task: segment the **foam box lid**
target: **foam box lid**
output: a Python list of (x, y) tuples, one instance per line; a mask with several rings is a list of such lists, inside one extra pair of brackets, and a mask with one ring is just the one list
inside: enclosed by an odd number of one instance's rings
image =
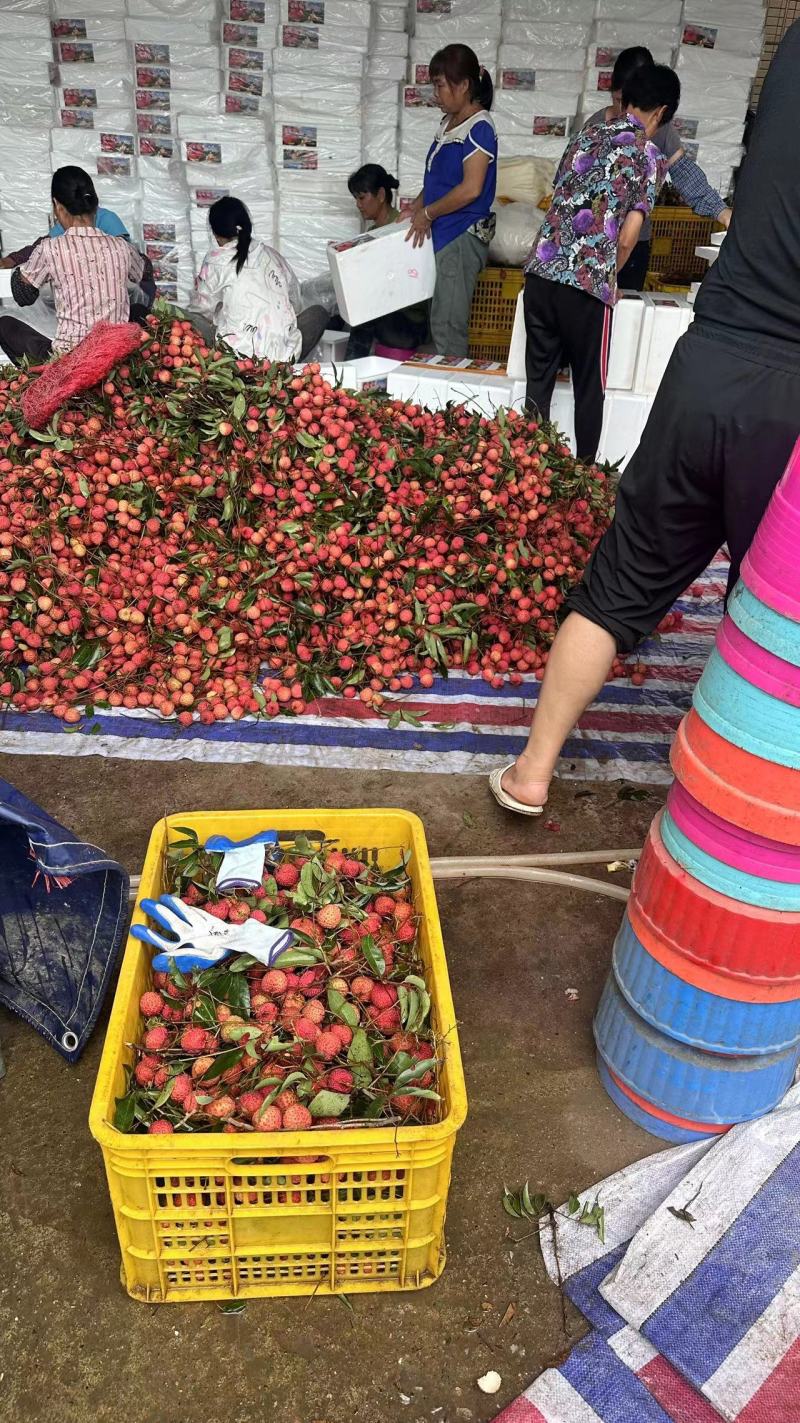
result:
[(436, 273), (432, 241), (427, 240), (417, 249), (406, 241), (408, 224), (394, 224), (389, 228), (371, 232), (346, 243), (331, 243), (328, 248), (328, 259), (340, 313), (353, 326), (428, 299), (433, 295)]

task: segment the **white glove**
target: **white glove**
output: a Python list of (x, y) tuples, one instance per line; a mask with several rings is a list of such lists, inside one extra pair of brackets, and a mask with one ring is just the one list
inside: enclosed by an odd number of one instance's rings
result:
[(223, 854), (223, 860), (216, 877), (216, 891), (223, 895), (236, 888), (255, 889), (261, 885), (264, 869), (267, 846), (271, 846), (274, 854), (277, 850), (279, 836), (274, 829), (260, 832), (246, 840), (237, 842), (224, 835), (213, 835), (205, 843), (205, 851)]
[(134, 925), (130, 931), (133, 936), (161, 951), (153, 958), (153, 968), (159, 971), (168, 971), (172, 959), (181, 971), (190, 972), (208, 967), (222, 960), (227, 954), (235, 952), (247, 953), (268, 967), (294, 942), (292, 931), (276, 929), (251, 919), (242, 924), (229, 924), (198, 908), (187, 905), (176, 896), (164, 895), (159, 900), (143, 899), (140, 906), (148, 916), (175, 938), (170, 939), (145, 926)]

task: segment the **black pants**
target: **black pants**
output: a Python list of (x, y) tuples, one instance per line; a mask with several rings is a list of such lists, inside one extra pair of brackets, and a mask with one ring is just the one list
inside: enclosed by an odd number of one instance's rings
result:
[(643, 291), (649, 264), (651, 247), (650, 239), (638, 241), (628, 260), (618, 274), (617, 282), (618, 288), (624, 290)]
[(390, 347), (410, 351), (416, 350), (427, 338), (427, 322), (416, 322), (410, 318), (405, 311), (401, 310), (380, 317), (352, 328), (346, 354), (347, 359), (356, 359), (370, 355), (373, 342)]
[(793, 448), (800, 422), (800, 352), (794, 369), (792, 357), (763, 341), (756, 349), (697, 321), (677, 344), (655, 400), (640, 443), (623, 474), (618, 491), (613, 523), (598, 545), (577, 588), (570, 593), (564, 612), (576, 611), (613, 634), (620, 651), (630, 651), (642, 637), (649, 635), (679, 596), (705, 568), (723, 543), (727, 543), (731, 560), (729, 592), (738, 578), (740, 565)]
[(52, 339), (13, 316), (1, 315), (0, 320), (0, 345), (14, 364), (18, 366), (25, 357), (34, 365), (46, 361), (52, 353)]
[(575, 403), (575, 429), (577, 458), (589, 462), (595, 459), (602, 431), (605, 380), (611, 325), (611, 309), (594, 297), (573, 287), (530, 274), (525, 281), (523, 304), (526, 330), (526, 405), (529, 410), (538, 411), (543, 419), (549, 419), (552, 396), (559, 370), (568, 364), (571, 368)]

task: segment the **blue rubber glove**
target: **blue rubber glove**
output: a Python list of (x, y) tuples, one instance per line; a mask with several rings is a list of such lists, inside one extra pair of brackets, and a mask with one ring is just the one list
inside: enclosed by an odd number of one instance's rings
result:
[(236, 888), (255, 889), (261, 885), (264, 870), (267, 845), (277, 848), (278, 836), (275, 830), (266, 830), (238, 843), (223, 835), (213, 835), (205, 843), (205, 851), (223, 854), (224, 858), (217, 875), (216, 888), (218, 893), (225, 894)]
[(153, 968), (159, 971), (169, 971), (171, 959), (183, 972), (191, 972), (209, 967), (219, 962), (231, 953), (246, 953), (268, 967), (294, 942), (294, 934), (288, 930), (275, 929), (252, 919), (240, 925), (229, 924), (170, 895), (163, 895), (159, 900), (143, 899), (140, 906), (171, 938), (142, 925), (132, 925), (131, 934), (141, 941), (159, 950), (153, 960)]

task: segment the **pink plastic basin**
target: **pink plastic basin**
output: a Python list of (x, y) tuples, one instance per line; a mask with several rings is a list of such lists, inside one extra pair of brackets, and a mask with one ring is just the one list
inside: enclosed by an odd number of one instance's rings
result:
[(800, 707), (800, 668), (768, 651), (743, 633), (727, 614), (717, 633), (717, 648), (724, 661), (745, 680), (783, 702)]
[(800, 884), (800, 847), (771, 840), (733, 825), (702, 806), (679, 782), (675, 781), (670, 789), (667, 806), (674, 823), (693, 844), (716, 860), (748, 874), (789, 884)]
[(783, 615), (800, 621), (800, 561), (796, 555), (800, 544), (800, 440), (798, 440), (784, 474), (774, 493), (751, 546), (742, 564), (742, 577), (754, 595)]

